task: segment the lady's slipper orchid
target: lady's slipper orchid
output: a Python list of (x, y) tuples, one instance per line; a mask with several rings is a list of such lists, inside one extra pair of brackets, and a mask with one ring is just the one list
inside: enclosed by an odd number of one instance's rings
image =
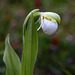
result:
[[(60, 23), (60, 16), (57, 14), (52, 12), (42, 12), (42, 13), (40, 13), (40, 23), (41, 23), (40, 27), (37, 30), (38, 31), (41, 27), (44, 33), (48, 34), (49, 35), (53, 34), (54, 32), (56, 32), (56, 30), (58, 29), (58, 23)], [(59, 22), (57, 23), (57, 22)]]

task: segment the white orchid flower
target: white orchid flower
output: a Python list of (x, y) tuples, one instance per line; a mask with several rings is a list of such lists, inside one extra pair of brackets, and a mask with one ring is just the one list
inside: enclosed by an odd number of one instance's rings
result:
[(39, 29), (38, 27), (37, 32), (41, 27), (43, 31), (43, 32), (48, 35), (52, 35), (55, 31), (56, 33), (56, 31), (58, 28), (58, 23), (60, 23), (60, 16), (57, 14), (53, 12), (43, 12), (41, 13), (40, 14), (40, 24), (41, 22)]

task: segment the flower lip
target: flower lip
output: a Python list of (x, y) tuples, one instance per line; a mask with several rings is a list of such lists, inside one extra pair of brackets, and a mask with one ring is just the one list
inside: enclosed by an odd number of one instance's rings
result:
[(58, 24), (57, 21), (51, 18), (48, 18), (41, 15), (41, 25), (39, 26), (41, 26), (44, 33), (48, 35), (52, 35), (57, 29), (58, 28)]
[(58, 28), (58, 23), (60, 23), (60, 16), (57, 14), (53, 12), (40, 12), (40, 26), (37, 30), (37, 31), (41, 28), (42, 28), (43, 32), (48, 35), (52, 35), (55, 31), (56, 33), (56, 31)]

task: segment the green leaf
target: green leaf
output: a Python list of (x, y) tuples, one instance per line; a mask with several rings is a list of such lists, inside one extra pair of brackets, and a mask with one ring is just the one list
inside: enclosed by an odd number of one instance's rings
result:
[(5, 49), (3, 59), (4, 63), (5, 62), (7, 70), (6, 68), (6, 75), (20, 75), (20, 59), (19, 58), (13, 49), (10, 45), (9, 40), (9, 34), (6, 38), (5, 43)]
[(25, 33), (24, 41), (24, 45), (22, 57), (21, 70), (21, 75), (33, 75), (33, 71), (35, 62), (37, 56), (38, 48), (38, 43), (37, 30), (35, 26), (33, 14), (31, 14), (31, 15), (28, 22), (27, 29)]
[(26, 29), (26, 25), (28, 22), (28, 20), (32, 13), (33, 15), (34, 13), (34, 17), (39, 15), (39, 12), (36, 12), (40, 10), (39, 9), (35, 9), (33, 10), (29, 13), (25, 19), (25, 20), (23, 24), (23, 41), (24, 39)]

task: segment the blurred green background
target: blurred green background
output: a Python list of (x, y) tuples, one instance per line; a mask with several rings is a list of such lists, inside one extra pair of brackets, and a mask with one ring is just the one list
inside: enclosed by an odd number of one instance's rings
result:
[(0, 0), (0, 75), (5, 75), (5, 65), (3, 61), (3, 54), (5, 46), (5, 43), (4, 43), (6, 36), (9, 32), (10, 36), (10, 38), (11, 44), (12, 46), (19, 56), (21, 59), (22, 51), (22, 44), (23, 46), (22, 37), (22, 29), (24, 20), (27, 14), (32, 10), (39, 7), (40, 11), (46, 11), (55, 12), (59, 14), (61, 18), (61, 22), (58, 29), (56, 33), (51, 36), (46, 35), (40, 30), (38, 31), (39, 47), (38, 47), (39, 49), (37, 59), (35, 65), (34, 71), (34, 75), (75, 75), (75, 0)]

